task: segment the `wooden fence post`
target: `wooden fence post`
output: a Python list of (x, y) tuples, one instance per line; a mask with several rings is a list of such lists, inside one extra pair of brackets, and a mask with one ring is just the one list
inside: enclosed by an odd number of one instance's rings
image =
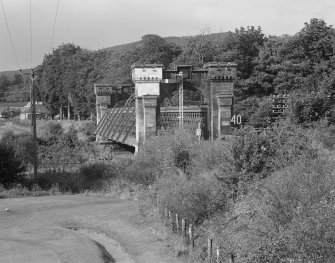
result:
[(208, 242), (207, 255), (207, 263), (211, 263), (212, 256), (212, 252), (213, 240), (212, 238), (208, 238)]
[(235, 262), (235, 258), (234, 254), (231, 254), (230, 257), (230, 263), (234, 263)]
[(168, 216), (171, 229), (172, 233), (173, 231), (173, 220), (171, 211), (169, 209), (168, 214)]
[(164, 220), (164, 224), (166, 221), (167, 218), (168, 220), (168, 211), (166, 207), (164, 207), (163, 214)]
[(182, 219), (181, 224), (182, 224), (181, 228), (183, 240), (185, 238), (186, 234), (186, 219)]
[(190, 247), (190, 251), (192, 252), (194, 248), (194, 239), (193, 230), (193, 226), (192, 222), (189, 226), (189, 235)]
[(179, 219), (179, 215), (178, 214), (174, 215), (176, 216), (176, 233), (179, 234), (180, 230)]

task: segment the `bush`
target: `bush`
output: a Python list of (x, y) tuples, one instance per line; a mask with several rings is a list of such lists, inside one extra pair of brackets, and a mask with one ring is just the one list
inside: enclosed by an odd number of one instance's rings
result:
[(95, 137), (95, 132), (97, 127), (96, 123), (92, 121), (86, 121), (88, 122), (84, 122), (80, 128), (80, 132), (81, 132), (87, 137), (88, 141), (95, 141), (96, 135)]
[(247, 99), (237, 102), (235, 106), (234, 104), (234, 112), (242, 117), (242, 123), (245, 124), (249, 123), (250, 120), (252, 115), (253, 115), (258, 111), (260, 99), (256, 97), (248, 97)]
[(229, 161), (231, 155), (230, 151), (232, 142), (227, 140), (219, 141), (206, 141), (202, 140), (197, 143), (193, 143), (190, 149), (190, 160), (189, 171), (190, 175), (196, 175), (209, 173), (214, 171), (218, 171), (221, 166), (226, 165)]
[(64, 133), (64, 130), (61, 124), (57, 122), (49, 121), (48, 123), (47, 121), (43, 127), (41, 127), (42, 135), (42, 136), (47, 142), (47, 143), (51, 145), (56, 143), (61, 135)]
[[(13, 131), (7, 131), (3, 136), (1, 140), (3, 144), (9, 145), (9, 146), (14, 148), (15, 154), (17, 158), (21, 160), (24, 164), (33, 164), (34, 162), (34, 149), (35, 149), (33, 136), (29, 133), (25, 133), (17, 135), (14, 134)], [(39, 139), (38, 142), (39, 144)]]
[(313, 92), (305, 93), (299, 92), (291, 95), (290, 102), (290, 106), (287, 114), (293, 123), (300, 124), (308, 124), (319, 120), (325, 118), (329, 118), (329, 122), (333, 122), (335, 117), (334, 107), (329, 99), (329, 95), (324, 92)]
[(162, 136), (156, 136), (147, 141), (141, 150), (137, 155), (136, 158), (132, 164), (127, 170), (127, 174), (126, 175), (129, 180), (144, 185), (149, 185), (155, 182), (160, 177), (178, 173), (179, 169), (187, 173), (190, 163), (190, 148), (196, 141), (196, 137), (182, 132), (178, 132), (174, 135)]
[(56, 185), (58, 186), (60, 192), (65, 192), (78, 193), (82, 192), (86, 190), (101, 190), (103, 187), (105, 182), (114, 179), (119, 176), (119, 169), (115, 166), (99, 163), (93, 164), (87, 164), (80, 167), (79, 171), (72, 171), (72, 172), (53, 170), (49, 170), (39, 174), (38, 178), (33, 182), (35, 183), (45, 190), (48, 190)]
[(289, 166), (298, 161), (307, 159), (311, 160), (317, 157), (317, 151), (312, 146), (312, 140), (303, 129), (290, 123), (282, 122), (276, 126), (267, 131), (260, 134), (255, 133), (253, 130), (248, 128), (239, 130), (236, 134), (231, 147), (233, 160), (232, 161), (233, 165), (222, 167), (220, 177), (227, 187), (233, 191), (241, 190), (245, 190), (250, 184), (266, 177), (276, 170)]
[(159, 178), (154, 187), (157, 200), (161, 209), (167, 208), (174, 213), (178, 213), (182, 218), (186, 218), (192, 222), (201, 222), (217, 209), (225, 207), (225, 195), (221, 191), (215, 178), (207, 178), (207, 179), (195, 176), (188, 180), (184, 175), (176, 175), (172, 176)]
[[(107, 178), (104, 177), (108, 174), (105, 173), (108, 171), (108, 164), (99, 163), (95, 163), (93, 164), (87, 164), (80, 167), (79, 173), (81, 178), (82, 184), (82, 189), (85, 190), (101, 189), (101, 188), (103, 184), (103, 180)], [(110, 171), (109, 175), (112, 175), (111, 170), (109, 170)]]
[(5, 185), (3, 186), (7, 187), (11, 186), (13, 183), (17, 183), (21, 182), (25, 168), (22, 163), (20, 159), (18, 159), (15, 153), (15, 150), (13, 146), (1, 142), (0, 145), (0, 184)]
[(236, 262), (320, 262), (333, 262), (335, 257), (335, 197), (333, 187), (335, 183), (334, 164), (317, 159), (315, 160), (303, 161), (274, 174), (269, 177), (252, 190), (249, 194), (236, 203), (228, 219), (220, 218), (214, 227), (217, 239), (223, 249), (235, 251), (238, 258)]
[(44, 172), (39, 174), (37, 178), (38, 179), (34, 179), (34, 183), (38, 184), (43, 190), (49, 190), (55, 186), (56, 185), (57, 185), (60, 192), (65, 193), (79, 193), (83, 191), (83, 180), (79, 173), (77, 172), (70, 172), (54, 170), (48, 170)]

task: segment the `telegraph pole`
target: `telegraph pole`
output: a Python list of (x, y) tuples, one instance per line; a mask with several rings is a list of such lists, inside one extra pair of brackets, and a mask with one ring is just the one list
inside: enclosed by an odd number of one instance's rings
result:
[(183, 95), (183, 73), (181, 72), (179, 72), (178, 76), (180, 79), (179, 88), (178, 92), (179, 90), (179, 126), (182, 130), (184, 127), (184, 107), (183, 100), (184, 102)]
[(35, 73), (33, 69), (32, 72), (30, 76), (29, 77), (31, 81), (31, 88), (30, 86), (31, 94), (31, 108), (32, 124), (32, 128), (34, 147), (34, 177), (36, 180), (37, 176), (37, 166), (38, 168), (37, 159), (37, 140), (36, 121), (36, 102), (34, 84), (34, 80), (38, 77), (34, 75), (36, 74)]

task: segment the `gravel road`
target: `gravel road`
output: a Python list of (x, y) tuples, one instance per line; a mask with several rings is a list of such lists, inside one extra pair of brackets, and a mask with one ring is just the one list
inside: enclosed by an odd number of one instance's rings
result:
[(0, 263), (55, 263), (78, 263), (98, 263), (102, 262), (131, 263), (182, 263), (180, 259), (174, 257), (167, 247), (165, 242), (151, 232), (149, 228), (140, 222), (136, 202), (113, 199), (106, 197), (102, 197), (79, 195), (61, 195), (54, 196), (0, 199)]

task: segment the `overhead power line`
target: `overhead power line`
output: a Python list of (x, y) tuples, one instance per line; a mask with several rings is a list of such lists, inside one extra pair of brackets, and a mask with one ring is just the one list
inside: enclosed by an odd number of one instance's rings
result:
[(32, 69), (32, 65), (33, 49), (33, 44), (32, 27), (32, 7), (31, 0), (29, 2), (30, 6), (29, 4), (29, 20), (30, 24), (29, 22), (30, 27), (29, 25), (30, 31), (30, 65)]
[(0, 94), (13, 94), (24, 93), (28, 93), (31, 91), (29, 90), (24, 91), (20, 90), (21, 91), (14, 91), (0, 92)]
[(53, 42), (54, 38), (55, 30), (57, 19), (59, 6), (59, 2), (61, 1), (57, 0), (57, 4), (55, 17), (54, 22), (52, 33), (50, 45), (50, 50), (52, 51), (53, 46)]
[(17, 54), (16, 54), (13, 42), (11, 35), (10, 30), (8, 23), (8, 22), (5, 10), (3, 3), (3, 0), (1, 0), (1, 4), (5, 20), (8, 33), (12, 49), (13, 53), (13, 54), (15, 58), (16, 63), (21, 73), (21, 69), (20, 64), (18, 60)]

